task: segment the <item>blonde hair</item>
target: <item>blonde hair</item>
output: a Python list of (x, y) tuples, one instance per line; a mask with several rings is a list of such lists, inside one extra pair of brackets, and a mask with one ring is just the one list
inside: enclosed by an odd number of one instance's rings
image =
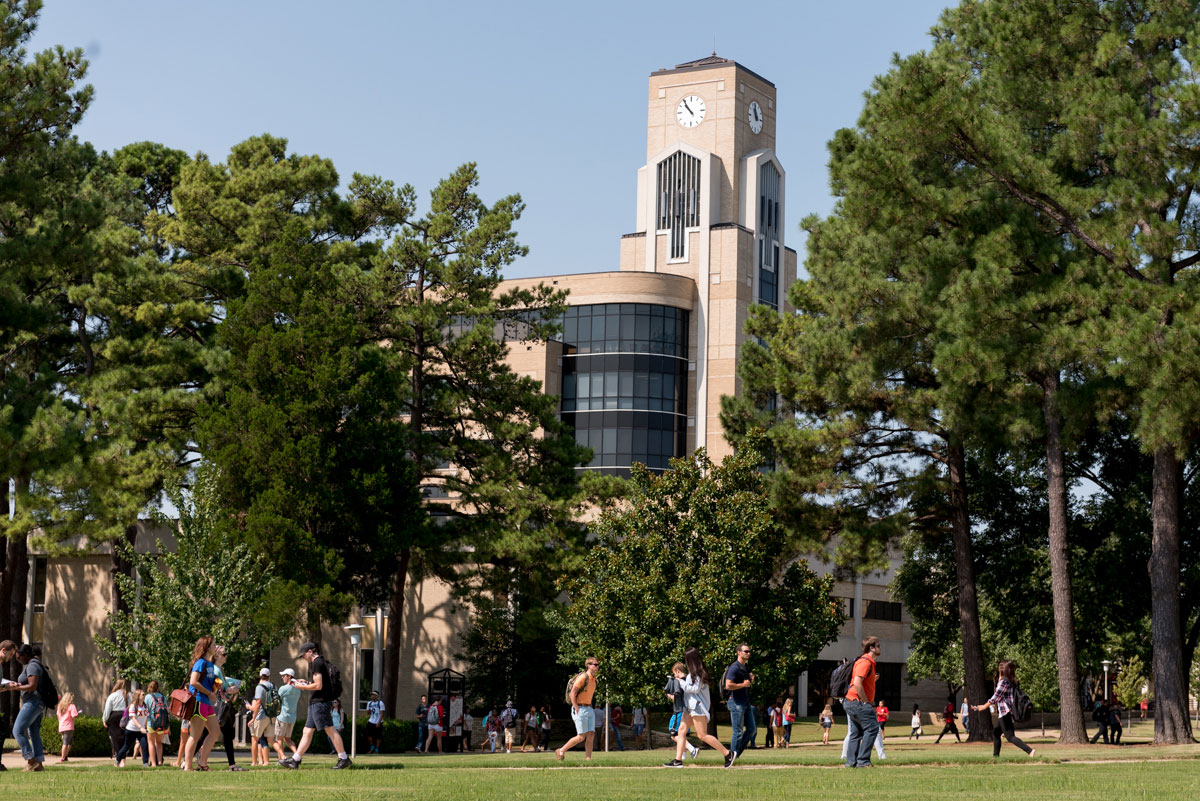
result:
[(126, 679), (122, 678), (117, 678), (114, 684), (111, 692), (125, 691), (128, 685)]
[(830, 703), (827, 703), (822, 711), (822, 715), (827, 715), (832, 717), (832, 707)]
[(144, 691), (139, 689), (133, 692), (133, 696), (129, 706), (134, 709), (144, 705), (145, 693)]
[(60, 713), (69, 708), (73, 702), (74, 696), (72, 692), (68, 691), (62, 694), (59, 704), (57, 706), (56, 711)]

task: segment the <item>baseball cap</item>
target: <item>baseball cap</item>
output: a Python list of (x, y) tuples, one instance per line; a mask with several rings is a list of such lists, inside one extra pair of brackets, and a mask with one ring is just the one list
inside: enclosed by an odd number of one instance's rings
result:
[(263, 667), (258, 674), (261, 676), (270, 676), (271, 672), (269, 668)]
[(302, 644), (299, 649), (296, 658), (302, 658), (304, 654), (310, 650), (316, 651), (320, 649), (316, 643), (310, 641)]
[(294, 677), (296, 672), (291, 668), (287, 668), (281, 671), (280, 670), (280, 675), (285, 675), (290, 677)]

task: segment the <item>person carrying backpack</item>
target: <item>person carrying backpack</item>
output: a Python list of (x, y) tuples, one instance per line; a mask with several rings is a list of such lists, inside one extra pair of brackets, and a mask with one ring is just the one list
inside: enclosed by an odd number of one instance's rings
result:
[(443, 750), (442, 746), (445, 726), (445, 709), (442, 697), (438, 695), (427, 708), (426, 719), (427, 741), (423, 744), (425, 753), (429, 753), (431, 744), (436, 740), (439, 754)]
[(41, 648), (25, 643), (18, 647), (16, 657), (24, 669), (15, 683), (4, 685), (3, 690), (20, 692), (21, 706), (13, 726), (13, 734), (26, 761), (25, 771), (42, 772), (45, 759), (41, 735), (41, 722), (47, 707), (56, 707), (59, 699), (55, 698), (53, 704), (47, 704), (44, 699), (49, 691), (57, 696), (40, 660)]
[(1000, 751), (1002, 733), (1008, 741), (1022, 750), (1031, 758), (1036, 751), (1016, 736), (1013, 715), (1015, 707), (1016, 663), (1006, 659), (999, 662), (996, 687), (991, 698), (984, 704), (972, 707), (972, 711), (984, 711), (994, 707), (998, 718), (993, 729), (993, 758), (998, 758)]
[(156, 681), (151, 681), (147, 686), (145, 701), (148, 714), (147, 724), (151, 766), (157, 767), (163, 765), (163, 738), (169, 731), (169, 716), (166, 697), (160, 692), (160, 684)]
[(255, 688), (252, 701), (245, 704), (246, 709), (250, 712), (250, 732), (252, 759), (252, 766), (264, 766), (268, 764), (270, 751), (275, 746), (275, 722), (282, 708), (282, 699), (274, 684), (270, 680), (271, 672), (268, 667), (263, 667), (259, 673), (259, 681)]
[(598, 684), (596, 676), (599, 670), (599, 660), (594, 657), (588, 657), (585, 661), (585, 670), (572, 677), (567, 686), (566, 699), (572, 708), (572, 719), (576, 728), (576, 735), (555, 751), (557, 761), (565, 760), (565, 752), (581, 742), (585, 745), (585, 760), (590, 761), (595, 737), (595, 717), (591, 704)]
[(337, 752), (338, 759), (333, 769), (347, 769), (353, 766), (345, 750), (341, 734), (334, 728), (331, 712), (331, 702), (342, 694), (340, 671), (321, 656), (318, 645), (312, 641), (302, 644), (297, 658), (302, 658), (310, 663), (311, 672), (309, 681), (296, 681), (295, 685), (301, 690), (312, 692), (301, 740), (291, 758), (279, 761), (281, 766), (291, 769), (298, 769), (317, 729), (323, 729)]

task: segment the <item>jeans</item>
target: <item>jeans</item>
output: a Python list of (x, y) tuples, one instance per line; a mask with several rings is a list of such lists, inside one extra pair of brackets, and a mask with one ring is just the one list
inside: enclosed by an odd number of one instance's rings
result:
[(878, 733), (878, 723), (873, 705), (861, 701), (847, 700), (842, 703), (847, 714), (850, 732), (846, 749), (846, 759), (845, 763), (847, 767), (865, 767), (871, 765), (871, 751)]
[(40, 698), (34, 698), (23, 702), (13, 726), (13, 734), (21, 750), (22, 756), (28, 761), (44, 762), (44, 754), (41, 736), (41, 723), (45, 711), (45, 707)]
[(418, 751), (424, 751), (428, 733), (427, 722), (423, 719), (418, 721)]
[(731, 697), (728, 702), (728, 707), (731, 719), (732, 734), (730, 749), (740, 756), (755, 737), (757, 732), (756, 717), (753, 706), (748, 703), (743, 704), (736, 701)]
[(126, 756), (132, 754), (135, 744), (140, 743), (141, 746), (143, 765), (149, 766), (149, 755), (148, 740), (146, 732), (126, 729), (124, 735), (125, 738), (122, 747), (114, 758), (116, 762), (120, 762), (124, 760)]
[[(874, 741), (875, 752), (880, 760), (886, 759), (886, 755), (884, 747), (884, 724), (881, 723)], [(841, 755), (843, 762), (846, 760), (850, 741), (850, 722), (848, 716), (847, 723), (847, 733), (843, 741)]]
[(619, 750), (625, 750), (622, 741), (618, 727), (610, 721), (610, 728), (614, 736), (616, 745)]

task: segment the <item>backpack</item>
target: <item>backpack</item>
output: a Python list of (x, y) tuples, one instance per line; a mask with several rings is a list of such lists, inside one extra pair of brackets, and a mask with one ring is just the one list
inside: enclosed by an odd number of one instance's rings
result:
[(276, 718), (282, 712), (282, 699), (278, 691), (272, 683), (268, 683), (265, 687), (264, 696), (262, 700), (261, 708), (266, 718)]
[[(576, 682), (583, 676), (588, 675), (586, 670), (582, 672), (574, 675), (568, 680), (565, 691), (565, 699), (566, 703), (571, 704), (573, 703), (571, 695), (572, 690)], [(586, 687), (586, 680), (583, 686)]]
[(31, 662), (37, 662), (42, 671), (37, 687), (37, 692), (39, 697), (47, 709), (55, 709), (61, 699), (58, 691), (53, 681), (45, 667), (39, 659), (35, 658)]
[(862, 656), (860, 656), (853, 660), (844, 662), (834, 669), (830, 681), (830, 693), (831, 697), (841, 700), (845, 700), (852, 681), (854, 666)]
[(437, 724), (440, 722), (440, 718), (438, 710), (438, 706), (436, 704), (430, 705), (426, 714), (426, 722), (432, 724)]
[(146, 702), (148, 714), (148, 729), (160, 731), (169, 728), (169, 715), (163, 697), (156, 692), (146, 696)]
[(340, 669), (332, 663), (326, 662), (327, 673), (329, 680), (329, 687), (326, 696), (330, 701), (340, 698), (343, 693), (343, 687)]
[(1027, 694), (1017, 684), (1013, 690), (1013, 697), (1014, 701), (1012, 713), (1014, 722), (1024, 722), (1031, 718), (1033, 709), (1031, 701)]

